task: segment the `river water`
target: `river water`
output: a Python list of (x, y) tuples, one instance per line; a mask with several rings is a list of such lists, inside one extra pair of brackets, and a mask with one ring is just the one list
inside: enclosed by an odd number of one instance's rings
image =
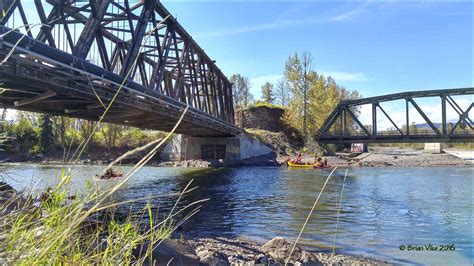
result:
[[(301, 244), (315, 249), (332, 250), (337, 229), (336, 249), (340, 252), (386, 259), (396, 263), (431, 264), (472, 264), (474, 260), (473, 249), (473, 223), (474, 167), (444, 167), (435, 168), (349, 168), (344, 182), (345, 168), (337, 169), (327, 186), (301, 238)], [(218, 169), (193, 169), (144, 167), (115, 196), (116, 200), (138, 199), (146, 196), (157, 197), (152, 199), (152, 204), (165, 212), (176, 202), (176, 196), (161, 196), (180, 191), (192, 180), (196, 189), (183, 198), (183, 204), (202, 199), (208, 198), (200, 213), (194, 216), (186, 230), (208, 236), (246, 237), (264, 241), (277, 236), (295, 239), (330, 170), (296, 170), (279, 167), (257, 167)], [(37, 192), (57, 182), (60, 175), (60, 166), (10, 164), (4, 165), (8, 171), (3, 174), (3, 179), (18, 189), (30, 189), (34, 187), (33, 192)], [(91, 177), (102, 170), (103, 166), (76, 166), (73, 170), (72, 191), (83, 192), (87, 182), (95, 180)], [(429, 244), (436, 246), (454, 244), (455, 251), (416, 251), (400, 250), (400, 245), (424, 246)], [(102, 190), (118, 181), (98, 181)], [(143, 199), (134, 204), (132, 208), (141, 209), (147, 200)], [(342, 204), (338, 222), (337, 212), (343, 186)]]

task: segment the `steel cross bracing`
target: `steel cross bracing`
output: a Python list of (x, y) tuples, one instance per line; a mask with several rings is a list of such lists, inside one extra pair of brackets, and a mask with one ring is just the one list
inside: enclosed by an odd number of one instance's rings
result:
[[(34, 0), (34, 3), (17, 0), (0, 0), (0, 61), (0, 102), (4, 107), (94, 120), (98, 120), (119, 87), (123, 84), (123, 88), (103, 121), (151, 129), (170, 130), (186, 106), (191, 107), (177, 132), (193, 135), (237, 135), (241, 130), (234, 126), (234, 113), (231, 84), (221, 71), (162, 4), (157, 0), (128, 1), (124, 0), (77, 1), (71, 0)], [(29, 15), (34, 8), (36, 17), (26, 16), (25, 7), (30, 8)]]
[[(435, 90), (399, 93), (382, 96), (351, 100), (342, 101), (329, 116), (317, 133), (316, 138), (320, 143), (408, 143), (445, 142), (474, 142), (474, 124), (469, 114), (473, 109), (473, 102), (474, 88), (462, 88), (458, 89)], [(438, 98), (441, 102), (441, 123), (435, 123), (417, 102), (418, 99), (424, 98), (433, 97)], [(390, 102), (400, 100), (404, 101), (405, 116), (404, 127), (396, 124), (391, 116), (391, 113), (382, 108), (381, 103)], [(424, 120), (429, 127), (425, 129), (410, 129), (410, 107), (411, 105)], [(386, 118), (393, 126), (391, 130), (386, 130), (379, 129), (377, 123), (378, 117)], [(469, 98), (470, 104), (464, 109), (456, 102), (455, 96), (463, 96)], [(357, 115), (357, 112), (362, 105), (371, 105), (371, 113)], [(458, 116), (457, 121), (447, 121), (447, 107)], [(361, 116), (372, 117), (371, 125), (363, 124), (360, 120)]]

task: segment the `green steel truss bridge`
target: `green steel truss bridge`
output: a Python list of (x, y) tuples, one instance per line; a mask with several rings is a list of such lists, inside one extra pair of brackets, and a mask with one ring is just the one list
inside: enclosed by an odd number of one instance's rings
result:
[[(321, 143), (403, 143), (470, 142), (474, 141), (473, 105), (474, 88), (461, 88), (457, 89), (431, 90), (399, 93), (369, 98), (342, 101), (329, 116), (317, 133), (315, 138)], [(428, 99), (440, 104), (439, 113), (442, 121), (434, 122), (433, 112), (429, 113), (423, 110), (423, 106), (416, 102)], [(392, 103), (402, 108), (404, 116), (401, 124), (396, 122), (392, 112), (382, 106)], [(422, 128), (414, 126), (411, 117), (416, 115), (421, 116), (424, 121)], [(379, 128), (378, 119), (383, 119), (389, 123), (389, 128)], [(468, 106), (463, 109), (459, 103), (460, 97), (468, 102)], [(458, 119), (448, 121), (449, 114), (454, 114)], [(371, 122), (361, 123), (362, 117)], [(363, 105), (370, 108), (362, 108)]]

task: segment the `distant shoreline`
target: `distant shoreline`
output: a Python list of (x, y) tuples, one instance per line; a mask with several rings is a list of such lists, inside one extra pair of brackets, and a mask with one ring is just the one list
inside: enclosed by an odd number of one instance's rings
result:
[[(474, 151), (449, 149), (445, 153), (437, 154), (425, 153), (421, 150), (405, 148), (392, 148), (379, 147), (375, 148), (371, 148), (370, 152), (353, 154), (349, 153), (338, 153), (334, 155), (324, 157), (328, 159), (328, 165), (340, 167), (432, 167), (455, 166), (474, 166)], [(291, 160), (293, 156), (281, 155), (274, 160), (269, 160), (265, 158), (256, 158), (253, 163), (251, 158), (240, 163), (234, 164), (219, 163), (217, 160), (211, 161), (202, 160), (170, 161), (164, 161), (154, 160), (147, 166), (162, 167), (183, 167), (187, 168), (191, 167), (204, 168), (259, 166), (279, 166), (286, 167), (286, 161)], [(9, 158), (3, 157), (0, 164), (26, 163), (31, 164), (58, 165), (107, 165), (114, 159), (80, 159), (77, 163), (63, 162), (61, 158), (47, 157), (42, 160), (19, 160), (16, 158)], [(314, 154), (307, 153), (302, 155), (302, 162), (312, 164), (314, 161)], [(121, 165), (132, 165), (140, 159), (125, 160)]]

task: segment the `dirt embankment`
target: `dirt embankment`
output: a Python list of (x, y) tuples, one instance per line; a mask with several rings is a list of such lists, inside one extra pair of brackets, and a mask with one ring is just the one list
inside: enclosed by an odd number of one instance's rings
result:
[(303, 138), (299, 132), (284, 122), (283, 118), (284, 116), (284, 109), (276, 107), (260, 106), (236, 111), (236, 125), (242, 128), (262, 141), (273, 147), (279, 157), (284, 157), (303, 147), (304, 143)]

